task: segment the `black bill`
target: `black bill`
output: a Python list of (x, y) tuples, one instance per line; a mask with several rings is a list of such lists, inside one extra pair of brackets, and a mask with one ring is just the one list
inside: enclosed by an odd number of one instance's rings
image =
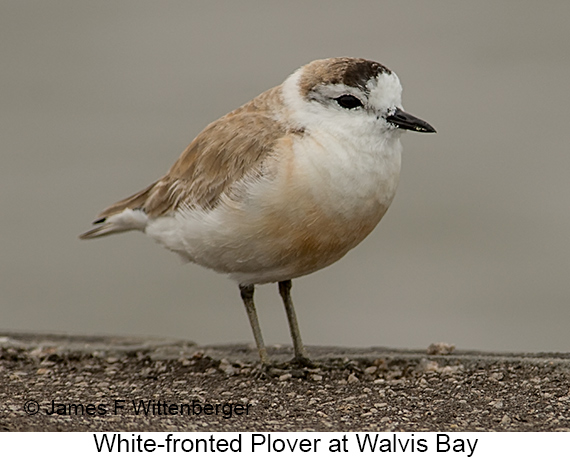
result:
[(430, 124), (410, 114), (409, 114), (398, 108), (393, 112), (393, 113), (386, 117), (386, 120), (399, 128), (420, 132), (429, 133), (435, 133), (436, 131)]

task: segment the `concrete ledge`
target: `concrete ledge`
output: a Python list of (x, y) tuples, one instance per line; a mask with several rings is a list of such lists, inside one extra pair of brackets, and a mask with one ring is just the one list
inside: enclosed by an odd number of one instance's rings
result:
[(285, 362), (292, 356), (290, 347), (271, 347), (269, 353), (277, 366), (266, 372), (258, 365), (256, 351), (249, 345), (199, 346), (190, 341), (103, 336), (46, 335), (0, 332), (0, 429), (7, 431), (411, 431), (570, 431), (570, 354), (535, 354), (456, 352), (446, 355), (428, 354), (424, 351), (377, 348), (357, 349), (329, 347), (309, 347), (309, 353), (318, 366), (308, 369), (293, 368)]

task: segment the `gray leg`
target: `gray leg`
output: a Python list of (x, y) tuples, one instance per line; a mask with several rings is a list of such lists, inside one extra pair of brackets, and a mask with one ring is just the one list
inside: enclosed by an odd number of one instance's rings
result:
[(254, 292), (254, 284), (244, 285), (239, 285), (242, 300), (243, 300), (253, 332), (261, 361), (263, 365), (269, 365), (269, 361), (265, 345), (263, 339), (253, 298)]
[(294, 347), (295, 361), (303, 365), (312, 365), (302, 342), (299, 328), (290, 293), (292, 285), (292, 280), (286, 280), (278, 283), (279, 288), (279, 292), (282, 298), (285, 308), (289, 324), (290, 331)]

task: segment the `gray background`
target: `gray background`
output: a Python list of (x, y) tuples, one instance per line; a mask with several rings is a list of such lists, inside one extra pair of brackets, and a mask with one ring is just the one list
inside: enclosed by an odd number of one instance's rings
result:
[[(404, 87), (404, 108), (436, 126), (437, 135), (405, 134), (403, 170), (397, 197), (383, 222), (365, 241), (336, 265), (294, 282), (294, 298), (306, 344), (364, 346), (422, 347), (443, 340), (463, 348), (487, 350), (562, 351), (570, 350), (569, 211), (570, 2), (480, 1), (475, 2), (289, 1), (14, 1), (0, 1), (0, 257), (0, 329), (184, 337), (203, 343), (252, 341), (252, 336), (236, 285), (222, 276), (193, 265), (182, 265), (178, 258), (137, 232), (88, 242), (77, 239), (102, 208), (141, 189), (164, 173), (196, 134), (211, 121), (280, 82), (297, 67), (319, 57), (358, 56), (379, 61), (398, 73)], [(256, 295), (262, 327), (268, 343), (290, 343), (286, 320), (275, 286), (262, 286)]]

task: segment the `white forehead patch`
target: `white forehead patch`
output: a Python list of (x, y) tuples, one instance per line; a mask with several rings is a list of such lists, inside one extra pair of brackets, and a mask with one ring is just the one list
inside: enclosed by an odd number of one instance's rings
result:
[(367, 88), (369, 92), (369, 103), (377, 109), (383, 111), (396, 107), (401, 107), (401, 101), (402, 87), (396, 74), (393, 72), (391, 73), (382, 73), (367, 83)]

